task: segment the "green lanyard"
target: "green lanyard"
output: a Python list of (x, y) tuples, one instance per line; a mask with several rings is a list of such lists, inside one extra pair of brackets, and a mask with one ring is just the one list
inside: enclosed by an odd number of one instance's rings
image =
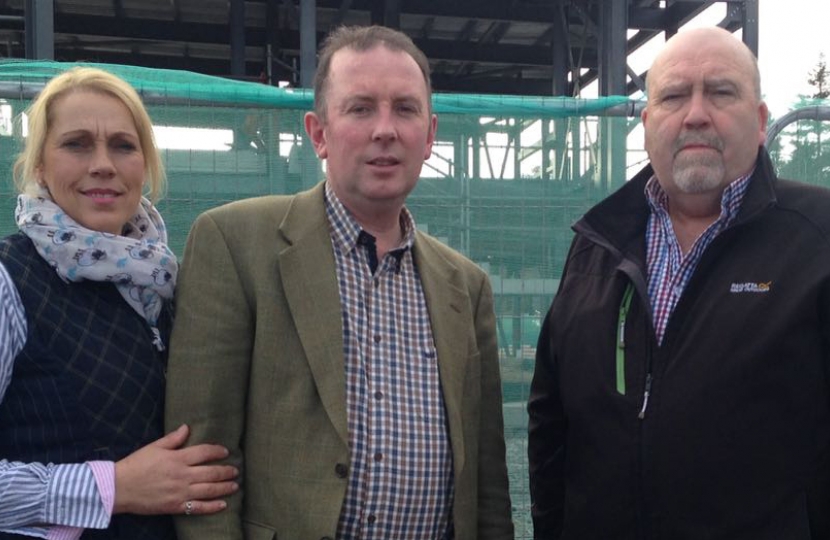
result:
[(625, 378), (625, 325), (634, 291), (633, 283), (629, 282), (625, 290), (620, 306), (618, 316), (617, 338), (616, 359), (616, 389), (619, 394), (624, 395), (626, 391)]

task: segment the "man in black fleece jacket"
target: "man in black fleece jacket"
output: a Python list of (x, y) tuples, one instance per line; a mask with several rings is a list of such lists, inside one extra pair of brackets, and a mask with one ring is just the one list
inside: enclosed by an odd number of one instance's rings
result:
[(529, 404), (529, 458), (535, 539), (584, 540), (813, 540), (830, 538), (830, 480), (828, 452), (830, 430), (830, 191), (778, 179), (763, 145), (768, 113), (762, 98), (757, 63), (749, 49), (722, 28), (705, 28), (680, 33), (668, 41), (647, 75), (648, 104), (642, 115), (650, 166), (580, 219), (558, 293), (541, 331)]

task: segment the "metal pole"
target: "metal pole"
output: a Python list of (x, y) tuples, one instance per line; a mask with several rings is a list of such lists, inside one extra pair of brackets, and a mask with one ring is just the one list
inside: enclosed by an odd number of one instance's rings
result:
[(245, 57), (245, 5), (244, 0), (231, 0), (229, 6), (230, 45), (231, 47), (231, 75), (235, 77), (242, 77), (246, 74)]
[(552, 69), (552, 95), (557, 96), (569, 96), (568, 79), (569, 64), (568, 60), (569, 56), (569, 46), (567, 32), (567, 24), (565, 20), (563, 8), (559, 0), (554, 13), (552, 43), (552, 54), (553, 58)]
[[(300, 0), (300, 85), (304, 88), (312, 88), (316, 69), (316, 0)], [(311, 141), (304, 132), (301, 153), (303, 166), (302, 171), (302, 188), (309, 188), (318, 182), (321, 177), (320, 163), (315, 153)]]
[(383, 25), (390, 28), (400, 29), (400, 12), (401, 8), (400, 4), (400, 0), (386, 0), (385, 2), (383, 20)]
[(624, 2), (600, 2), (598, 48), (599, 46), (599, 92), (601, 96), (626, 95), (627, 35), (627, 9)]
[[(627, 41), (628, 12), (624, 2), (600, 2), (599, 29), (599, 92), (601, 96), (626, 95)], [(610, 192), (615, 187), (625, 182), (626, 152), (626, 134), (623, 123), (613, 118), (601, 117), (599, 125), (599, 174), (597, 179), (605, 193)]]
[(27, 59), (45, 59), (50, 60), (54, 59), (54, 0), (25, 0), (25, 53)]
[(300, 85), (304, 88), (311, 88), (313, 85), (313, 81), (316, 69), (316, 0), (300, 0)]
[(759, 46), (759, 13), (758, 0), (744, 0), (742, 12), (742, 40), (757, 57)]

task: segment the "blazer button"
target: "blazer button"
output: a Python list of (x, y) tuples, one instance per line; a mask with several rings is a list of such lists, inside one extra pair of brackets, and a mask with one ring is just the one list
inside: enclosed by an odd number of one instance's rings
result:
[(338, 478), (346, 478), (348, 474), (348, 468), (345, 464), (341, 463), (337, 463), (335, 467), (335, 474), (336, 474)]

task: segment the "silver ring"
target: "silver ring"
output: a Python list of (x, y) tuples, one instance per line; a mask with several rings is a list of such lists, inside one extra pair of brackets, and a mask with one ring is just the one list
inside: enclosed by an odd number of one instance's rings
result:
[(191, 515), (193, 511), (193, 501), (189, 500), (185, 502), (185, 510), (184, 514), (187, 515)]

